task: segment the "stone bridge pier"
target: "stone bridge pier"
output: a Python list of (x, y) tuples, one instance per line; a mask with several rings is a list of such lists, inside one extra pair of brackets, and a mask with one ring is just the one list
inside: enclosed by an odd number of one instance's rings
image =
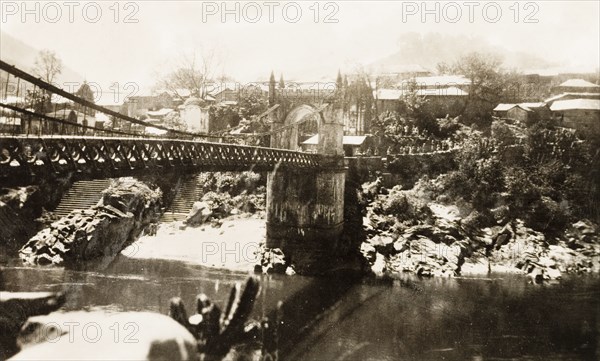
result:
[[(266, 244), (268, 248), (280, 248), (299, 274), (319, 274), (326, 273), (334, 268), (344, 223), (344, 195), (345, 171), (343, 153), (343, 135), (342, 110), (329, 105), (320, 112), (311, 106), (304, 105), (294, 109), (284, 117), (276, 114), (271, 118), (273, 130), (301, 121), (304, 117), (318, 115), (319, 136), (317, 152), (327, 159), (321, 168), (305, 170), (286, 167), (269, 172), (267, 180), (267, 239)], [(292, 126), (271, 139), (271, 147), (298, 150), (298, 129)]]

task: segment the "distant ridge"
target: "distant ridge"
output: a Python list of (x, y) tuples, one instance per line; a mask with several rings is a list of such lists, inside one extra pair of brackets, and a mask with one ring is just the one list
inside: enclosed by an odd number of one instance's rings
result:
[(490, 44), (482, 38), (462, 35), (453, 35), (434, 33), (421, 34), (417, 33), (405, 33), (400, 36), (398, 43), (398, 51), (388, 56), (371, 63), (367, 68), (371, 71), (377, 73), (386, 73), (405, 72), (410, 69), (435, 72), (437, 64), (444, 63), (451, 65), (462, 56), (472, 52), (489, 53), (497, 55), (502, 59), (504, 68), (513, 68), (519, 70), (523, 70), (535, 68), (544, 69), (561, 65), (550, 62), (530, 53), (510, 51)]
[[(20, 69), (31, 73), (34, 66), (36, 56), (41, 49), (37, 49), (14, 37), (5, 32), (0, 31), (0, 59)], [(66, 65), (66, 60), (61, 58), (57, 52), (58, 57), (63, 61), (63, 67), (62, 72), (55, 81), (59, 85), (68, 82), (75, 82), (82, 83), (84, 79), (83, 76)], [(53, 50), (49, 45), (48, 50)]]

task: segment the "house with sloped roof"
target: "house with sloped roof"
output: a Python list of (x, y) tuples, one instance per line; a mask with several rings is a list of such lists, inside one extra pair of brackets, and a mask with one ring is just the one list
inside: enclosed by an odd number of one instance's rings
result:
[(528, 123), (544, 119), (549, 119), (551, 115), (550, 111), (545, 103), (541, 102), (531, 102), (527, 103), (510, 104), (504, 103), (498, 104), (493, 110), (493, 115), (499, 118), (508, 119)]
[(411, 81), (414, 80), (419, 88), (424, 89), (436, 89), (451, 88), (451, 87), (463, 89), (468, 89), (471, 84), (471, 80), (467, 78), (462, 75), (438, 75), (434, 76), (422, 76), (416, 77), (410, 80), (404, 80), (400, 83), (398, 85), (399, 88), (408, 88)]
[[(366, 154), (371, 144), (368, 136), (357, 136), (343, 135), (343, 145), (345, 156), (355, 156), (361, 154)], [(320, 135), (316, 134), (301, 143), (302, 149), (308, 152), (316, 152), (319, 140), (319, 136)]]
[(543, 101), (545, 102), (549, 108), (555, 101), (561, 100), (578, 99), (600, 99), (600, 93), (586, 92), (582, 93), (572, 92), (566, 92), (550, 97)]
[(600, 134), (600, 99), (570, 99), (566, 100), (558, 100), (554, 102), (550, 108), (554, 117), (560, 121), (563, 126), (579, 130), (583, 133), (592, 132)]
[[(457, 87), (452, 86), (444, 88), (420, 88), (416, 90), (418, 96), (423, 97), (426, 101), (426, 106), (434, 113), (436, 117), (455, 116), (459, 115), (463, 108), (468, 96), (467, 92)], [(410, 90), (407, 88), (401, 88), (399, 89), (378, 89), (373, 93), (377, 106), (378, 113), (382, 113), (388, 111), (401, 111), (403, 107), (402, 98), (408, 94)]]
[(554, 93), (560, 93), (571, 92), (582, 93), (586, 92), (593, 93), (600, 93), (600, 85), (595, 84), (590, 82), (583, 79), (570, 79), (558, 85), (554, 90)]

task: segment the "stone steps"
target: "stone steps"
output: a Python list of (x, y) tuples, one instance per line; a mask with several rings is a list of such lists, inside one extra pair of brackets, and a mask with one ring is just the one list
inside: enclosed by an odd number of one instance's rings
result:
[(193, 204), (201, 198), (201, 189), (198, 185), (198, 176), (193, 177), (193, 178), (185, 180), (182, 184), (170, 207), (164, 213), (161, 218), (161, 222), (166, 222), (181, 221), (185, 219), (192, 208)]
[(58, 206), (53, 213), (58, 216), (62, 217), (67, 215), (72, 211), (76, 209), (86, 209), (97, 204), (102, 196), (102, 192), (110, 186), (111, 179), (96, 179), (98, 180), (82, 181), (75, 182), (66, 194), (62, 198)]

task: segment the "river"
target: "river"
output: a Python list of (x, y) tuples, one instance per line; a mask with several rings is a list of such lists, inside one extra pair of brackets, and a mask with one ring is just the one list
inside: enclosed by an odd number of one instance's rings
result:
[[(405, 277), (385, 281), (353, 277), (315, 278), (298, 276), (270, 275), (262, 277), (262, 289), (252, 317), (256, 319), (271, 315), (278, 301), (284, 301), (282, 325), (280, 331), (280, 352), (286, 359), (311, 360), (566, 360), (596, 359), (600, 349), (598, 341), (600, 327), (600, 279), (595, 276), (569, 277), (556, 284), (534, 285), (518, 275), (496, 275), (488, 278), (423, 279)], [(219, 303), (226, 303), (231, 285), (246, 278), (248, 273), (225, 271), (175, 260), (135, 259), (121, 255), (103, 272), (88, 272), (49, 268), (20, 267), (15, 260), (3, 258), (0, 289), (11, 291), (67, 291), (69, 295), (65, 309), (149, 310), (166, 314), (170, 297), (180, 296), (190, 310), (197, 293), (204, 292)]]

